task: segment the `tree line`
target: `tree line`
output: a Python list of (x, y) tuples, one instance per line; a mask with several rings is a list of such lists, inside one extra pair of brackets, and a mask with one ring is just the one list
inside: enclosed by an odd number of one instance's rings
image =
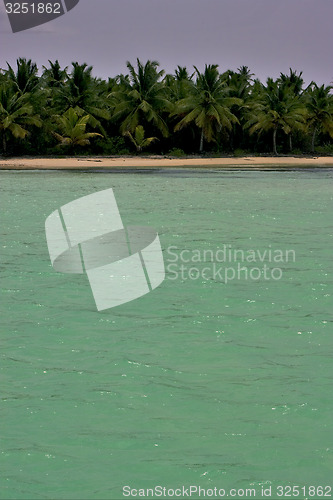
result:
[(277, 79), (268, 78), (265, 84), (255, 77), (246, 66), (220, 73), (217, 65), (206, 65), (202, 73), (196, 66), (191, 74), (186, 67), (178, 66), (173, 74), (166, 74), (155, 60), (143, 63), (138, 58), (135, 65), (127, 63), (128, 72), (105, 80), (92, 75), (92, 66), (73, 62), (70, 68), (62, 68), (57, 60), (42, 68), (40, 75), (37, 65), (30, 60), (19, 58), (15, 68), (0, 69), (0, 147), (2, 155), (66, 155), (79, 154), (122, 155), (145, 152), (152, 154), (176, 155), (204, 153), (212, 155), (227, 154), (301, 154), (306, 153), (333, 154), (333, 86), (318, 85), (315, 81), (305, 87), (302, 74), (290, 69), (288, 74), (281, 73)]

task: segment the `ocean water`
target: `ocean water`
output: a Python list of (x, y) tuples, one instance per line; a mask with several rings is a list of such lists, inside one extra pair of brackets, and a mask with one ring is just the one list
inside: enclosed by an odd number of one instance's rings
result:
[[(286, 171), (195, 170), (129, 173), (99, 172), (1, 172), (1, 287), (2, 291), (1, 376), (1, 499), (78, 499), (89, 500), (130, 498), (126, 493), (151, 495), (155, 486), (166, 487), (165, 494), (188, 498), (179, 488), (191, 488), (192, 498), (209, 497), (263, 498), (262, 487), (274, 498), (290, 498), (290, 488), (296, 487), (294, 498), (333, 498), (333, 486), (332, 309), (333, 171), (329, 169)], [(113, 188), (124, 224), (147, 225), (159, 232), (166, 268), (166, 279), (156, 290), (138, 299), (109, 310), (97, 312), (86, 276), (55, 273), (50, 263), (44, 231), (45, 217), (65, 203), (106, 188)]]

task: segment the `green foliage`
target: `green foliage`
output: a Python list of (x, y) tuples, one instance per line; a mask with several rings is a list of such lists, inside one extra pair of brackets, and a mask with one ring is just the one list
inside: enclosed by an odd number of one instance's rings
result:
[(293, 148), (295, 149), (292, 149), (291, 154), (297, 156), (299, 156), (303, 154), (302, 150), (297, 148)]
[(59, 142), (61, 146), (67, 147), (69, 150), (73, 150), (79, 146), (85, 146), (90, 145), (90, 139), (96, 137), (102, 137), (100, 133), (86, 132), (86, 127), (89, 121), (89, 115), (87, 115), (80, 117), (76, 111), (72, 107), (68, 111), (61, 116), (56, 117), (60, 129), (62, 133), (62, 135), (56, 132), (52, 133)]
[(18, 91), (14, 92), (13, 87), (7, 86), (2, 86), (0, 89), (0, 134), (2, 137), (2, 150), (3, 154), (7, 154), (7, 143), (10, 137), (17, 139), (25, 139), (29, 133), (29, 126), (42, 127), (42, 122), (39, 116), (34, 113), (33, 107), (29, 102), (30, 94), (22, 94)]
[(305, 100), (308, 117), (307, 125), (309, 130), (312, 131), (312, 140), (311, 151), (315, 152), (315, 141), (317, 133), (320, 132), (326, 133), (333, 139), (333, 96), (331, 92), (333, 88), (333, 86), (328, 86), (326, 87), (323, 85), (319, 87), (315, 82), (312, 82), (305, 94)]
[(220, 76), (216, 65), (206, 65), (204, 73), (200, 73), (198, 69), (194, 66), (196, 73), (196, 82), (192, 84), (189, 90), (189, 95), (177, 102), (173, 114), (182, 117), (180, 121), (175, 127), (175, 131), (179, 130), (193, 122), (200, 129), (201, 133), (199, 151), (203, 152), (203, 140), (205, 139), (209, 142), (216, 141), (216, 136), (224, 128), (231, 130), (233, 123), (238, 123), (238, 118), (231, 112), (231, 106), (243, 104), (241, 99), (229, 96), (229, 89)]
[(130, 150), (126, 147), (126, 143), (124, 137), (118, 136), (113, 136), (115, 137), (110, 137), (106, 139), (97, 139), (94, 144), (94, 149), (96, 149), (98, 153), (105, 155), (130, 155)]
[(235, 157), (243, 157), (248, 155), (248, 152), (242, 149), (238, 148), (236, 148), (233, 153)]
[(37, 65), (30, 60), (26, 60), (25, 58), (19, 58), (17, 61), (17, 71), (15, 72), (11, 66), (7, 63), (8, 67), (7, 74), (8, 80), (11, 84), (14, 92), (19, 92), (21, 95), (26, 93), (30, 93), (36, 90), (39, 83), (38, 75), (38, 70)]
[(184, 151), (180, 148), (172, 148), (168, 153), (169, 156), (173, 156), (179, 158), (186, 156)]
[[(44, 69), (43, 77), (49, 85), (51, 83), (53, 102), (56, 111), (62, 113), (71, 108), (73, 108), (79, 117), (88, 116), (88, 123), (94, 128), (98, 128), (103, 135), (106, 135), (102, 120), (110, 120), (110, 112), (106, 100), (105, 87), (97, 80), (91, 76), (92, 66), (88, 66), (86, 63), (82, 64), (75, 62), (72, 63), (72, 70), (69, 76), (67, 74), (66, 69), (61, 71), (57, 61), (53, 66), (50, 61), (50, 69)], [(55, 79), (56, 85), (54, 83)]]
[(318, 153), (324, 155), (333, 155), (333, 143), (329, 143), (331, 144), (325, 144), (321, 146), (318, 146), (316, 150), (317, 152)]
[(259, 86), (252, 109), (249, 111), (248, 118), (245, 128), (249, 128), (250, 134), (257, 132), (260, 134), (267, 131), (272, 131), (273, 135), (273, 154), (278, 155), (276, 139), (278, 130), (282, 130), (287, 135), (291, 134), (293, 130), (300, 130), (305, 129), (306, 117), (306, 110), (304, 104), (298, 95), (295, 94), (292, 88), (280, 83), (280, 80), (274, 81), (269, 77), (266, 86), (263, 85)]
[(155, 137), (145, 138), (145, 132), (143, 126), (139, 125), (135, 128), (134, 135), (134, 136), (128, 131), (123, 135), (125, 135), (129, 137), (129, 138), (136, 148), (137, 152), (141, 152), (144, 149), (150, 146), (151, 143), (159, 139)]
[(217, 65), (206, 65), (202, 72), (195, 67), (192, 73), (185, 67), (177, 66), (173, 74), (165, 74), (157, 61), (127, 63), (127, 73), (110, 77), (105, 80), (93, 76), (93, 68), (86, 63), (73, 62), (70, 68), (61, 68), (59, 61), (49, 61), (39, 75), (37, 66), (31, 59), (19, 58), (16, 64), (0, 71), (0, 146), (3, 154), (29, 154), (34, 155), (53, 154), (61, 149), (70, 154), (81, 148), (87, 154), (116, 155), (129, 154), (133, 147), (140, 155), (148, 148), (157, 153), (168, 151), (174, 156), (206, 151), (208, 155), (225, 153), (239, 155), (268, 152), (298, 154), (311, 151), (331, 155), (331, 141), (333, 137), (333, 87), (312, 83), (305, 89), (302, 74), (290, 69), (288, 74), (281, 73), (277, 80), (268, 79), (264, 85), (252, 74), (247, 66), (219, 72)]
[(169, 134), (168, 127), (162, 115), (163, 111), (168, 111), (170, 108), (170, 103), (167, 97), (167, 90), (161, 79), (164, 73), (164, 70), (158, 70), (159, 63), (156, 61), (148, 61), (145, 65), (137, 58), (137, 69), (128, 61), (127, 66), (130, 74), (125, 76), (119, 75), (119, 87), (109, 95), (112, 104), (113, 120), (120, 123), (120, 132), (124, 135), (133, 134), (137, 126), (141, 123), (152, 125), (157, 130), (166, 138)]
[(43, 71), (42, 79), (45, 83), (45, 85), (51, 89), (58, 88), (65, 84), (68, 77), (67, 71), (68, 67), (62, 70), (58, 59), (53, 64), (49, 59), (50, 68), (43, 67), (44, 73)]

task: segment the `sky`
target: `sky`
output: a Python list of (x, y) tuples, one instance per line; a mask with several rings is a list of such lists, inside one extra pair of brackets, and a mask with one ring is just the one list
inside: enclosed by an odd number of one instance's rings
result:
[(135, 63), (137, 57), (144, 62), (148, 59), (157, 60), (167, 73), (173, 73), (177, 65), (186, 66), (191, 70), (195, 64), (201, 71), (205, 64), (218, 64), (220, 72), (245, 65), (263, 82), (269, 76), (277, 78), (281, 72), (288, 73), (290, 66), (293, 70), (302, 71), (306, 83), (313, 81), (327, 85), (333, 82), (333, 0), (81, 0), (77, 6), (65, 15), (45, 24), (22, 32), (12, 33), (2, 0), (0, 0), (0, 68), (7, 68), (6, 61), (13, 65), (18, 57), (25, 57), (37, 63), (39, 67), (57, 59), (62, 66), (70, 66), (72, 61), (85, 62), (93, 66), (93, 75), (105, 78), (126, 72), (126, 60)]

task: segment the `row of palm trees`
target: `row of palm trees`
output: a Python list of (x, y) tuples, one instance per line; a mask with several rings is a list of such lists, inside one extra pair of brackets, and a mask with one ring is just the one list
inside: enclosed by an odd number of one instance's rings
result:
[(58, 61), (49, 61), (49, 67), (43, 66), (40, 77), (36, 63), (20, 57), (14, 70), (8, 63), (8, 68), (0, 71), (0, 129), (2, 154), (51, 154), (61, 150), (67, 154), (85, 151), (103, 154), (130, 152), (133, 147), (138, 153), (147, 148), (156, 153), (166, 153), (172, 149), (192, 153), (207, 151), (220, 153), (241, 150), (249, 152), (272, 152), (276, 155), (282, 151), (315, 151), (316, 147), (325, 147), (332, 152), (333, 124), (333, 86), (317, 85), (314, 81), (305, 88), (302, 74), (292, 70), (276, 79), (268, 78), (265, 84), (254, 78), (247, 67), (243, 66), (236, 71), (219, 72), (217, 65), (206, 65), (202, 73), (195, 65), (193, 74), (179, 65), (172, 76), (161, 70), (157, 61), (148, 61), (144, 64), (138, 59), (135, 66), (127, 62), (128, 73), (104, 80), (93, 76), (91, 66), (73, 62), (71, 69), (61, 67)]

